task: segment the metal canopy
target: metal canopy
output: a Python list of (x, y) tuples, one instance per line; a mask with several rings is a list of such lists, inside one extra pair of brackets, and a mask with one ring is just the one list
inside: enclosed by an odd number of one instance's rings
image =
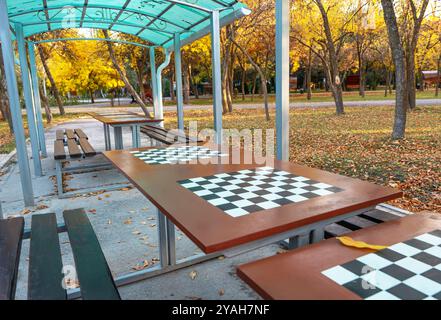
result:
[(166, 47), (173, 46), (174, 34), (178, 33), (182, 41), (201, 31), (209, 28), (212, 11), (220, 11), (221, 19), (226, 17), (237, 11), (247, 10), (245, 5), (234, 0), (100, 0), (7, 0), (9, 20), (12, 29), (15, 30), (15, 23), (23, 24), (24, 38), (45, 32), (69, 28), (82, 28), (103, 29), (121, 32), (134, 35), (154, 45)]

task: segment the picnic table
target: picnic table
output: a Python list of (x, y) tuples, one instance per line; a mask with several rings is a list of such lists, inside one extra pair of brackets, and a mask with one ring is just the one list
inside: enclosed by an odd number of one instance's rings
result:
[(114, 131), (115, 149), (120, 150), (124, 149), (122, 129), (125, 127), (131, 128), (132, 134), (132, 148), (140, 148), (140, 130), (143, 125), (152, 124), (159, 124), (164, 121), (161, 119), (152, 119), (145, 116), (146, 115), (128, 111), (126, 112), (91, 112), (88, 114), (95, 119), (103, 123), (105, 142), (105, 149), (108, 151), (112, 149), (110, 133), (110, 127), (113, 127)]
[[(272, 168), (255, 163), (247, 164), (233, 164), (234, 152), (239, 152), (243, 154), (243, 150), (230, 150), (226, 153), (215, 146), (183, 146), (168, 148), (146, 148), (129, 151), (110, 151), (103, 154), (129, 179), (137, 189), (157, 207), (161, 263), (164, 268), (176, 268), (181, 262), (176, 261), (174, 231), (175, 225), (187, 235), (206, 255), (222, 255), (229, 257), (287, 239), (298, 239), (313, 232), (316, 240), (322, 239), (324, 227), (333, 222), (340, 221), (359, 214), (381, 203), (400, 197), (402, 193), (393, 189), (311, 168), (275, 160)], [(208, 158), (220, 160), (213, 164), (198, 163), (186, 164), (186, 161)]]
[(290, 300), (360, 300), (364, 299), (383, 300), (397, 300), (436, 299), (441, 300), (441, 218), (435, 214), (414, 215), (354, 232), (350, 236), (355, 240), (389, 247), (384, 250), (376, 252), (370, 249), (359, 249), (342, 245), (338, 240), (334, 238), (303, 248), (258, 261), (239, 266), (238, 275), (242, 279), (265, 299)]

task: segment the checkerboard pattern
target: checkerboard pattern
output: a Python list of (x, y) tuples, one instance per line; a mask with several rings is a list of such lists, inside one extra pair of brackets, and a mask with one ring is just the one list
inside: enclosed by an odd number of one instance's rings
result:
[(392, 246), (384, 250), (361, 257), (353, 261), (321, 272), (327, 277), (366, 300), (441, 300), (441, 230), (436, 230), (412, 239)]
[(270, 167), (265, 167), (254, 170), (246, 170), (230, 173), (225, 173), (212, 176), (190, 179), (177, 182), (182, 186), (222, 210), (227, 214), (233, 217), (238, 217), (261, 211), (275, 208), (304, 201), (315, 198), (332, 194), (343, 191), (342, 189), (304, 177), (295, 175), (284, 171), (276, 170)]
[(224, 157), (229, 156), (218, 151), (215, 151), (205, 147), (193, 146), (181, 146), (179, 147), (174, 147), (155, 149), (150, 149), (146, 151), (135, 151), (131, 152), (134, 156), (142, 160), (147, 164), (152, 165), (171, 164), (186, 163), (203, 159), (208, 159), (218, 157)]

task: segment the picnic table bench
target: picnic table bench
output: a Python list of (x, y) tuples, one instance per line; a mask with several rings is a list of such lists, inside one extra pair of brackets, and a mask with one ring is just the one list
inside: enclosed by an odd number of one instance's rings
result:
[(189, 144), (192, 143), (202, 143), (205, 141), (196, 137), (192, 137), (188, 134), (182, 131), (174, 129), (167, 129), (157, 126), (149, 125), (145, 125), (141, 127), (141, 132), (147, 135), (151, 139), (159, 142), (166, 145), (171, 145), (177, 143)]
[(68, 298), (67, 290), (62, 286), (69, 274), (64, 275), (58, 233), (67, 232), (75, 261), (75, 267), (79, 282), (82, 299), (91, 300), (119, 300), (120, 297), (106, 260), (92, 226), (84, 210), (83, 209), (65, 211), (63, 214), (65, 225), (58, 225), (55, 213), (33, 215), (30, 230), (24, 230), (25, 223), (22, 217), (5, 220), (0, 220), (0, 300), (14, 300), (17, 282), (21, 250), (23, 240), (30, 239), (28, 286), (28, 300), (64, 300)]
[(58, 194), (59, 198), (67, 198), (77, 196), (75, 195), (101, 191), (108, 191), (121, 189), (130, 186), (129, 184), (125, 183), (87, 189), (76, 192), (65, 192), (63, 185), (63, 173), (71, 172), (70, 173), (88, 170), (99, 170), (111, 169), (114, 167), (107, 160), (103, 163), (91, 164), (85, 164), (75, 167), (65, 168), (64, 165), (66, 161), (80, 161), (84, 159), (90, 159), (102, 153), (96, 151), (89, 141), (89, 139), (82, 129), (61, 129), (56, 131), (56, 139), (54, 142), (54, 159), (56, 163), (56, 177)]

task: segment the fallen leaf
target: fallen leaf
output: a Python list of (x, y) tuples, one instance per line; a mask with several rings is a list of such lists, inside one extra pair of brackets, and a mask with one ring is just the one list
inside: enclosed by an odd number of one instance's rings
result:
[(42, 204), (40, 206), (39, 204), (36, 208), (36, 210), (42, 210), (50, 208), (46, 205)]
[(152, 227), (152, 228), (157, 226), (155, 225), (157, 224), (151, 224), (150, 227)]
[(128, 219), (123, 222), (125, 225), (129, 225), (133, 223), (132, 222), (131, 218)]
[(92, 209), (87, 211), (92, 214), (96, 214), (97, 212), (97, 210), (96, 209)]
[(189, 277), (193, 280), (195, 280), (195, 279), (197, 276), (197, 272), (196, 271), (192, 271), (189, 273)]
[(142, 233), (140, 231), (136, 230), (131, 233), (134, 235), (139, 235)]
[(224, 296), (225, 292), (225, 290), (223, 289), (221, 289), (218, 291), (219, 295), (220, 296)]
[(149, 266), (149, 262), (146, 260), (145, 260), (141, 263), (143, 264), (138, 264), (134, 267), (131, 269), (138, 271), (139, 271), (143, 270)]
[(21, 211), (22, 216), (23, 215), (27, 215), (31, 213), (31, 210), (27, 209), (25, 209)]

